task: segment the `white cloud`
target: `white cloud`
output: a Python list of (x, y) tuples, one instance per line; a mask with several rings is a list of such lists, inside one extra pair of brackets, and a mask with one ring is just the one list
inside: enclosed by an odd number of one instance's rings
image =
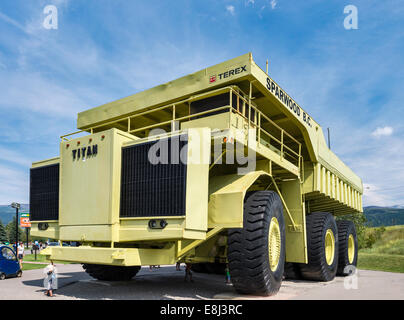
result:
[(228, 5), (227, 7), (226, 5), (226, 10), (232, 15), (236, 14), (235, 13), (235, 7), (232, 5)]
[(73, 92), (57, 84), (53, 81), (48, 80), (38, 73), (9, 73), (7, 77), (0, 77), (0, 86), (4, 89), (3, 98), (3, 102), (1, 103), (0, 110), (6, 112), (17, 109), (41, 113), (57, 115), (63, 117), (76, 117), (75, 113), (84, 109), (87, 104)]
[(4, 14), (5, 13), (0, 12), (0, 19), (1, 19), (6, 22), (10, 24), (27, 34), (30, 34), (29, 30), (22, 25), (18, 22)]
[(0, 160), (1, 160), (28, 167), (31, 163), (25, 156), (25, 155), (6, 148), (4, 148), (0, 146)]
[(271, 3), (271, 8), (274, 10), (277, 4), (277, 1), (275, 0), (271, 0), (270, 5)]
[(7, 166), (0, 165), (0, 204), (9, 204), (13, 201), (23, 203), (27, 203), (29, 196), (29, 169), (23, 172), (19, 170), (15, 170)]
[(393, 128), (388, 126), (384, 127), (379, 127), (375, 130), (372, 132), (372, 136), (377, 137), (385, 136), (389, 136), (392, 135), (393, 131)]
[(363, 188), (363, 200), (364, 206), (388, 206), (392, 204), (391, 199), (382, 192), (381, 188), (380, 188), (373, 184), (370, 184), (364, 183)]

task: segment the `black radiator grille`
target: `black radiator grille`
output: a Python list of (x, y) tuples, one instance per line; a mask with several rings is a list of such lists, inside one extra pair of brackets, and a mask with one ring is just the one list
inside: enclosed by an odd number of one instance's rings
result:
[(36, 168), (32, 168), (30, 171), (30, 221), (39, 221), (58, 220), (59, 212), (59, 163), (54, 165), (52, 165)]
[[(156, 156), (160, 157), (167, 153), (168, 162), (164, 163), (152, 164), (149, 160), (148, 156), (150, 148), (157, 143), (155, 141), (127, 147), (122, 149), (121, 195), (120, 212), (120, 217), (180, 216), (185, 215), (186, 191), (186, 183), (187, 165), (181, 161), (179, 154), (182, 153), (187, 155), (187, 136), (182, 136), (181, 139), (178, 137), (160, 140), (159, 145), (166, 143), (166, 147), (167, 152), (160, 151)], [(172, 145), (179, 148), (174, 148), (173, 153), (171, 149)], [(172, 159), (178, 160), (173, 163)]]

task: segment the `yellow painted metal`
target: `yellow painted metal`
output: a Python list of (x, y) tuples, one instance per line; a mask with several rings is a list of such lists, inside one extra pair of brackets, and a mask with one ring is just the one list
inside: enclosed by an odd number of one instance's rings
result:
[[(46, 239), (58, 239), (60, 238), (59, 227), (58, 221), (54, 220), (55, 221), (31, 221), (30, 235), (34, 237), (40, 237)], [(39, 223), (48, 223), (49, 227), (45, 230), (39, 230), (38, 227)]]
[(276, 217), (273, 217), (270, 222), (268, 240), (268, 252), (270, 268), (273, 272), (277, 269), (280, 259), (281, 251), (281, 233), (279, 225), (279, 223)]
[[(60, 148), (61, 159), (60, 164), (60, 180), (59, 213), (60, 239), (76, 241), (100, 241), (115, 242), (119, 241), (119, 212), (120, 190), (121, 149), (124, 142), (136, 140), (135, 137), (116, 129), (111, 129), (104, 132), (78, 138), (68, 141), (62, 141)], [(72, 153), (73, 149), (81, 151), (96, 146), (98, 154), (90, 156), (73, 158)]]
[[(220, 232), (207, 240), (202, 242), (200, 245), (196, 246), (194, 250), (192, 250), (192, 254), (186, 254), (181, 261), (193, 263), (198, 262), (216, 262), (227, 263), (227, 232), (223, 228), (224, 232)], [(188, 244), (184, 244), (182, 247), (178, 247), (180, 249)]]
[(228, 114), (226, 113), (220, 113), (222, 114), (212, 115), (208, 115), (205, 117), (193, 120), (189, 120), (181, 123), (181, 129), (195, 128), (200, 127), (208, 127), (212, 129), (219, 129), (221, 130), (226, 129), (230, 127), (230, 123)]
[(58, 157), (54, 157), (56, 158), (53, 158), (36, 162), (33, 162), (31, 168), (37, 168), (51, 165), (58, 164), (60, 162), (60, 158)]
[(172, 244), (160, 249), (136, 248), (109, 248), (88, 246), (72, 247), (48, 247), (41, 251), (41, 255), (46, 255), (47, 259), (96, 264), (103, 264), (121, 266), (161, 265), (170, 264), (175, 264), (175, 246), (173, 242)]
[(333, 262), (335, 257), (335, 238), (332, 230), (331, 229), (327, 229), (325, 237), (325, 253), (326, 261), (328, 265), (332, 265)]
[[(167, 221), (167, 226), (163, 229), (150, 229), (147, 222), (151, 219), (139, 218), (120, 218), (119, 238), (121, 242), (138, 241), (163, 240), (176, 239), (194, 239), (196, 235), (190, 236), (185, 228), (185, 220), (183, 216), (175, 217), (162, 216), (160, 217), (153, 217), (153, 219), (163, 219)], [(197, 238), (201, 238), (205, 237), (205, 232), (201, 232)]]
[(350, 234), (348, 238), (348, 260), (350, 264), (352, 264), (354, 260), (355, 252), (355, 243), (354, 238), (352, 234)]
[(311, 212), (318, 211), (327, 211), (336, 215), (339, 214), (345, 214), (361, 212), (363, 211), (362, 204), (362, 187), (354, 184), (350, 179), (339, 172), (338, 169), (330, 166), (325, 166), (320, 163), (316, 163), (312, 168), (308, 167), (305, 177), (304, 186), (304, 191), (306, 198), (310, 203)]
[(308, 263), (306, 231), (306, 219), (305, 206), (302, 198), (303, 196), (299, 179), (295, 179), (281, 182), (280, 185), (279, 193), (284, 205), (284, 211), (288, 212), (288, 214), (284, 214), (285, 220), (285, 234), (286, 260), (287, 262), (304, 263)]
[(202, 240), (196, 240), (192, 242), (180, 250), (177, 254), (177, 259), (179, 259), (191, 250), (193, 249), (204, 242), (204, 241), (208, 240), (220, 232), (224, 228), (218, 227), (216, 227), (212, 229), (206, 234), (206, 238)]
[(210, 128), (194, 128), (192, 129), (188, 129), (188, 154), (187, 171), (186, 208), (186, 221), (185, 226), (187, 230), (207, 231), (208, 227), (208, 203), (209, 169), (211, 150), (211, 143)]
[(243, 206), (245, 193), (256, 180), (260, 177), (267, 177), (269, 180), (269, 175), (263, 171), (257, 171), (246, 174), (244, 176), (236, 174), (212, 177), (210, 178), (209, 185), (209, 204), (208, 227), (211, 228), (219, 227), (228, 228), (243, 228)]

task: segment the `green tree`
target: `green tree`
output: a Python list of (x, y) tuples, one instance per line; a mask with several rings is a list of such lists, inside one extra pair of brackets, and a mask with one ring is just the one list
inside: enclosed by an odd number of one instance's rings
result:
[(383, 233), (387, 230), (386, 229), (384, 226), (381, 226), (381, 227), (369, 229), (366, 233), (367, 235), (365, 239), (365, 248), (372, 248), (375, 243), (382, 238)]
[[(12, 221), (6, 226), (6, 230), (8, 238), (10, 243), (15, 243), (16, 239), (16, 218), (14, 217)], [(18, 240), (20, 241), (22, 241), (26, 238), (23, 236), (23, 232), (21, 228), (19, 226), (18, 229)]]
[(6, 229), (0, 219), (0, 243), (3, 243), (8, 242), (8, 238), (7, 234)]

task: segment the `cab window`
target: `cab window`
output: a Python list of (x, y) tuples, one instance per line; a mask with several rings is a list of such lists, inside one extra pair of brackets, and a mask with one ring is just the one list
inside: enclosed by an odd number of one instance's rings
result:
[(13, 252), (10, 248), (4, 247), (3, 249), (2, 247), (1, 254), (5, 259), (10, 260), (14, 260), (15, 262), (16, 258)]

